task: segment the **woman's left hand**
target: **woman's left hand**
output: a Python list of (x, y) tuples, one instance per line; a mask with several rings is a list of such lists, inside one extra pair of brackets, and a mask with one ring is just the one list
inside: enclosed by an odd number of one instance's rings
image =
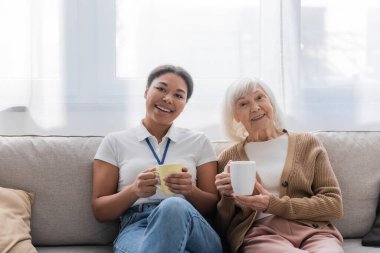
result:
[(256, 182), (256, 187), (260, 194), (251, 196), (240, 195), (234, 194), (233, 195), (237, 202), (243, 205), (248, 206), (255, 210), (260, 211), (266, 211), (268, 207), (271, 194), (271, 193), (266, 190), (259, 182)]
[(178, 194), (182, 194), (182, 195), (186, 196), (191, 194), (193, 189), (192, 181), (192, 177), (187, 168), (182, 168), (182, 172), (180, 173), (175, 173), (171, 174), (164, 178), (165, 184), (167, 185), (171, 192)]

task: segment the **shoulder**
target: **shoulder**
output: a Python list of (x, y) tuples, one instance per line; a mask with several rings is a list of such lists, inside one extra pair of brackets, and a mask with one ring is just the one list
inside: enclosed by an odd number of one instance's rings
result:
[(229, 147), (225, 149), (219, 154), (218, 159), (218, 171), (219, 173), (222, 172), (227, 163), (231, 160), (241, 160), (238, 157), (239, 152), (238, 151), (240, 147), (241, 147), (243, 143), (241, 142), (237, 143), (236, 143)]
[(303, 144), (309, 143), (307, 144), (321, 145), (321, 142), (314, 134), (306, 132), (302, 133), (298, 132), (291, 132), (290, 134), (289, 132), (289, 137), (297, 140), (298, 143), (305, 143)]
[(289, 133), (289, 141), (291, 142), (295, 145), (295, 149), (299, 151), (296, 152), (312, 152), (314, 151), (318, 153), (325, 150), (325, 149), (322, 143), (318, 138), (318, 137), (311, 133)]
[(220, 157), (234, 155), (232, 154), (237, 154), (239, 146), (243, 145), (242, 144), (241, 142), (237, 143), (236, 143), (225, 149), (220, 153)]

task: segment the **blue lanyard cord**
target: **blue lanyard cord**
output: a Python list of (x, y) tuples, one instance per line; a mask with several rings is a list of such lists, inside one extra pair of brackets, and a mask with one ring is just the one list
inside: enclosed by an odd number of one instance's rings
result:
[(148, 138), (145, 139), (150, 149), (156, 160), (159, 165), (165, 164), (164, 163), (169, 146), (170, 142), (170, 139), (168, 138), (163, 155), (161, 160), (160, 160), (153, 147)]

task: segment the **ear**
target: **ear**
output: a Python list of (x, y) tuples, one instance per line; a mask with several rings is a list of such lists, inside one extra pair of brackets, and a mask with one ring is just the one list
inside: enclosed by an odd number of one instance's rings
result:
[(148, 90), (150, 88), (146, 88), (145, 92), (144, 93), (144, 97), (146, 100), (147, 96)]

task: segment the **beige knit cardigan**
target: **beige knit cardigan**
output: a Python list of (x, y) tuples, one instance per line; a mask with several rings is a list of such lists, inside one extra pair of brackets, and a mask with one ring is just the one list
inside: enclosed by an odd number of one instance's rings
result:
[[(280, 182), (280, 196), (276, 197), (272, 195), (266, 212), (275, 215), (304, 224), (311, 227), (321, 228), (330, 223), (330, 220), (342, 217), (343, 211), (341, 192), (338, 182), (330, 164), (327, 153), (321, 142), (314, 135), (307, 133), (298, 134), (285, 132), (289, 135), (287, 155)], [(233, 197), (222, 196), (218, 204), (215, 226), (223, 239), (227, 241), (232, 252), (237, 252), (242, 244), (245, 234), (252, 225), (256, 217), (257, 212), (250, 208), (236, 203)], [(244, 148), (245, 141), (234, 145), (220, 153), (218, 161), (218, 173), (222, 172), (229, 160), (249, 160)], [(256, 188), (252, 194), (258, 194)]]

